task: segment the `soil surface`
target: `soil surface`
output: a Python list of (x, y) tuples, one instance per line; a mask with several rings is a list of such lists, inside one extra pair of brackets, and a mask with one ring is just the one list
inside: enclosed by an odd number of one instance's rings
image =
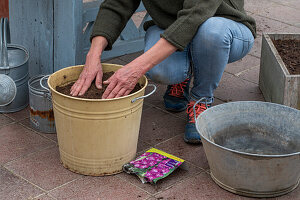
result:
[[(82, 96), (77, 96), (78, 98), (95, 99), (102, 99), (102, 96), (104, 92), (108, 85), (103, 84), (102, 87), (101, 91), (97, 88), (96, 87), (95, 82), (92, 82), (91, 86), (86, 93)], [(70, 94), (70, 90), (73, 85), (76, 82), (72, 82), (64, 86), (56, 86), (56, 91), (66, 95), (71, 96)], [(115, 72), (107, 72), (103, 74), (103, 81), (104, 81), (110, 78), (114, 73)], [(130, 94), (131, 94), (138, 91), (142, 88), (140, 84), (138, 82), (135, 87), (131, 92)]]
[(299, 75), (300, 73), (300, 40), (290, 39), (283, 40), (279, 39), (280, 40), (273, 40), (273, 42), (282, 59), (290, 73), (290, 74), (295, 75)]

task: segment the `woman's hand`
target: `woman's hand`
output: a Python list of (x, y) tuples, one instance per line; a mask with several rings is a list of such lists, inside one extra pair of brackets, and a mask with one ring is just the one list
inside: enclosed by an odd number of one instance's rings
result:
[(103, 99), (107, 99), (119, 97), (127, 95), (133, 90), (140, 77), (153, 67), (155, 66), (174, 52), (176, 51), (176, 47), (171, 44), (162, 37), (153, 47), (143, 54), (122, 68), (115, 72), (116, 73), (103, 83), (108, 85), (102, 97)]
[(128, 64), (123, 67), (115, 72), (108, 80), (103, 82), (103, 84), (108, 84), (108, 86), (105, 91), (102, 97), (104, 99), (108, 99), (115, 98), (127, 95), (133, 90), (139, 79), (143, 74), (140, 70), (132, 65)]
[(70, 95), (75, 96), (82, 96), (88, 89), (91, 85), (92, 81), (96, 78), (95, 83), (97, 88), (100, 89), (102, 88), (102, 79), (103, 75), (101, 62), (100, 58), (103, 51), (107, 45), (108, 43), (106, 39), (102, 36), (98, 36), (93, 38), (90, 50), (88, 54), (87, 53), (86, 62), (84, 68), (79, 77), (79, 78), (74, 84), (71, 89)]
[(88, 89), (91, 85), (92, 82), (95, 78), (96, 76), (96, 80), (95, 83), (97, 88), (100, 89), (102, 88), (102, 79), (103, 75), (101, 61), (100, 62), (100, 57), (89, 57), (89, 54), (86, 59), (86, 62), (84, 68), (79, 77), (79, 78), (74, 84), (71, 89), (71, 93), (69, 93), (73, 96), (78, 96), (76, 95), (82, 96)]

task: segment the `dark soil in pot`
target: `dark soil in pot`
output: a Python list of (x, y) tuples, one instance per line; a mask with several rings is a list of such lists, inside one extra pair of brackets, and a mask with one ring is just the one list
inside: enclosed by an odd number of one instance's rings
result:
[(288, 70), (292, 75), (300, 75), (300, 40), (291, 39), (287, 39), (283, 40), (279, 39), (277, 40), (272, 40), (276, 48), (280, 55)]
[[(77, 96), (78, 98), (93, 99), (101, 99), (104, 92), (108, 85), (103, 84), (102, 87), (101, 91), (97, 88), (96, 87), (95, 82), (92, 82), (91, 86), (86, 93), (82, 96)], [(71, 96), (70, 94), (70, 90), (73, 85), (76, 82), (72, 82), (68, 84), (63, 86), (56, 86), (56, 91), (66, 95)], [(105, 72), (107, 73), (103, 73), (103, 81), (104, 81), (110, 78), (114, 73), (115, 72)], [(131, 92), (130, 94), (134, 93), (140, 90), (142, 87), (138, 82), (135, 87)]]

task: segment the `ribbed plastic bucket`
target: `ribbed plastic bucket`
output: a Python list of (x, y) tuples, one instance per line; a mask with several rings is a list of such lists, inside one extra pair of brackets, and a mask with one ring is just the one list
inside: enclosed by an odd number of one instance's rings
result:
[[(127, 96), (113, 99), (82, 99), (61, 94), (55, 90), (56, 86), (64, 85), (77, 80), (84, 66), (73, 66), (58, 71), (51, 75), (48, 80), (48, 84), (51, 91), (54, 114), (61, 160), (64, 166), (74, 172), (86, 175), (98, 176), (114, 174), (118, 173), (122, 171), (122, 166), (134, 158), (136, 154), (143, 102), (143, 98), (132, 103), (133, 99), (143, 96), (146, 87), (148, 83), (144, 75), (139, 81), (142, 87), (140, 90)], [(103, 64), (103, 72), (115, 71), (123, 66), (110, 64)]]

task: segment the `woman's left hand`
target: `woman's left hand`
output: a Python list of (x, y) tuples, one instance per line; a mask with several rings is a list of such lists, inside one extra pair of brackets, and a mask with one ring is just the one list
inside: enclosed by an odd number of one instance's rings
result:
[(133, 90), (139, 79), (143, 74), (140, 70), (136, 70), (139, 69), (128, 64), (123, 67), (115, 72), (108, 80), (103, 82), (103, 84), (108, 84), (108, 86), (105, 91), (102, 97), (103, 99), (107, 99), (116, 98), (127, 95)]
[(108, 80), (103, 82), (103, 84), (109, 84), (102, 96), (103, 99), (115, 98), (127, 95), (133, 90), (140, 77), (153, 67), (162, 61), (170, 55), (175, 52), (177, 48), (162, 37), (153, 47), (143, 54), (131, 62), (115, 72)]

